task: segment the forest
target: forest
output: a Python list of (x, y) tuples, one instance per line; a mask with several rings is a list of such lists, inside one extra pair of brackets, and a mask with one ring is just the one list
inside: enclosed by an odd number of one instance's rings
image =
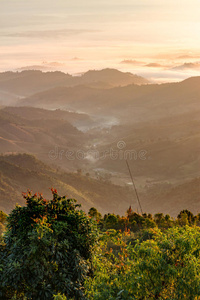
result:
[(17, 205), (8, 215), (0, 211), (0, 228), (1, 232), (0, 245), (0, 299), (34, 299), (42, 300), (53, 299), (62, 300), (71, 299), (77, 300), (132, 299), (200, 299), (200, 214), (196, 215), (187, 210), (182, 210), (175, 219), (161, 213), (154, 215), (134, 212), (131, 207), (126, 210), (124, 216), (109, 214), (101, 215), (93, 206), (87, 214), (82, 210), (80, 205), (74, 200), (58, 194), (57, 190), (52, 188), (52, 200), (47, 200), (40, 194), (33, 194), (29, 191), (23, 194), (26, 205), (22, 206)]

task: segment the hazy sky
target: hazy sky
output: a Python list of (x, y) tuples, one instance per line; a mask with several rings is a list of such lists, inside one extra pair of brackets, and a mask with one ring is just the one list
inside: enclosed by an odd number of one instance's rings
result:
[[(170, 76), (172, 67), (188, 62), (198, 63), (200, 59), (200, 0), (194, 0), (102, 0), (0, 0), (0, 69), (9, 69), (31, 65), (41, 65), (46, 66), (45, 62), (56, 62), (63, 63), (69, 72), (77, 72), (92, 68), (115, 67), (119, 69), (136, 70), (146, 72), (142, 66), (139, 70), (139, 66), (149, 63), (159, 63)], [(151, 71), (157, 74), (158, 70), (155, 65)], [(124, 60), (131, 60), (131, 63), (119, 63)]]

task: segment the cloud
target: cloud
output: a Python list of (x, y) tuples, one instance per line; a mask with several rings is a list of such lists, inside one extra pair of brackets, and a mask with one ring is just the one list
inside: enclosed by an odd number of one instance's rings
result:
[(73, 61), (79, 61), (84, 60), (78, 57), (74, 57), (70, 60)]
[(194, 63), (185, 63), (183, 64), (172, 68), (171, 70), (179, 71), (194, 70), (200, 70), (200, 63), (198, 62)]
[(169, 60), (173, 61), (180, 60), (185, 60), (185, 62), (188, 60), (193, 60), (197, 59), (196, 60), (200, 58), (200, 55), (193, 53), (188, 52), (184, 52), (174, 51), (174, 53), (164, 53), (156, 54), (154, 57), (153, 55), (154, 59), (165, 60)]
[(64, 63), (56, 62), (48, 62), (44, 61), (44, 62), (41, 63), (43, 64), (35, 65), (30, 65), (18, 68), (17, 67), (17, 71), (32, 70), (49, 71), (51, 71), (59, 69), (66, 66), (65, 65)]
[(38, 70), (45, 71), (49, 70), (49, 68), (41, 65), (29, 65), (31, 66), (26, 66), (15, 69), (18, 71), (33, 70)]
[(190, 55), (186, 55), (188, 54), (184, 55), (181, 55), (175, 58), (178, 59), (195, 59), (200, 58), (200, 56)]
[(144, 66), (148, 67), (159, 68), (165, 67), (164, 66), (158, 63), (150, 63)]
[(121, 61), (121, 64), (127, 64), (137, 66), (139, 66), (151, 68), (168, 68), (172, 66), (170, 65), (164, 65), (159, 63), (153, 62), (148, 63), (140, 61), (134, 60), (125, 60)]
[(44, 61), (43, 64), (44, 65), (52, 67), (63, 67), (66, 65), (64, 63), (56, 62), (48, 62)]
[(22, 32), (6, 33), (0, 33), (0, 36), (7, 37), (26, 38), (60, 38), (64, 36), (70, 36), (88, 33), (93, 33), (98, 31), (96, 30), (78, 29), (60, 29), (58, 30), (45, 30), (27, 31)]
[(145, 63), (141, 61), (131, 60), (124, 60), (119, 63), (124, 64), (138, 65), (142, 65), (145, 64)]

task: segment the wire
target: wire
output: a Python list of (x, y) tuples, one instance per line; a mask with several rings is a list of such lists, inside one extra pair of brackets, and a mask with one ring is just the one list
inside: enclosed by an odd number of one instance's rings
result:
[(130, 167), (126, 158), (126, 162), (129, 173), (132, 181), (133, 186), (137, 199), (139, 206), (142, 214), (143, 216), (143, 212), (139, 197), (138, 193), (137, 192), (137, 191), (133, 178)]

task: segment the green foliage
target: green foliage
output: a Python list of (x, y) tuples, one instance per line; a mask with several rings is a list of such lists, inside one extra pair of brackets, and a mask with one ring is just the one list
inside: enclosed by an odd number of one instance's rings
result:
[[(173, 227), (164, 232), (158, 229), (149, 229), (149, 232), (145, 230), (145, 237), (141, 237), (141, 239), (136, 241), (133, 247), (130, 242), (130, 233), (125, 232), (124, 234), (117, 232), (112, 233), (108, 232), (103, 235), (96, 247), (96, 251), (94, 259), (95, 275), (94, 279), (87, 280), (86, 285), (88, 299), (94, 300), (115, 299), (131, 300), (154, 299), (185, 299), (189, 300), (200, 299), (200, 229), (196, 227)], [(112, 242), (113, 248), (108, 247)]]
[(5, 226), (0, 222), (0, 237), (2, 235), (5, 230)]
[(83, 286), (85, 278), (91, 275), (91, 266), (92, 250), (95, 239), (94, 225), (84, 212), (78, 209), (80, 205), (75, 204), (75, 200), (59, 196), (56, 190), (52, 190), (53, 195), (53, 199), (49, 201), (45, 200), (41, 195), (37, 196), (30, 193), (24, 196), (27, 204), (24, 208), (17, 206), (10, 214), (8, 218), (7, 231), (0, 246), (0, 299), (10, 299), (15, 296), (19, 299), (35, 299), (39, 300), (52, 299), (54, 294), (59, 299), (59, 293), (63, 294), (68, 298), (85, 299)]
[(2, 211), (0, 211), (0, 237), (5, 230), (5, 226), (7, 218), (7, 215)]
[(179, 224), (184, 226), (185, 225), (191, 224), (190, 225), (194, 223), (195, 219), (194, 215), (189, 211), (187, 210), (182, 210), (177, 217), (178, 221)]
[(66, 296), (63, 294), (62, 296), (59, 292), (59, 294), (53, 296), (55, 297), (52, 299), (57, 300), (67, 300)]
[(88, 213), (89, 216), (93, 218), (97, 221), (99, 221), (100, 220), (102, 216), (101, 215), (97, 210), (97, 209), (93, 207), (91, 208), (90, 209)]
[[(56, 190), (52, 189), (53, 199), (48, 201), (42, 197), (28, 193), (25, 197), (27, 205), (23, 207), (17, 206), (8, 217), (0, 211), (0, 221), (7, 226), (7, 230), (0, 240), (0, 300), (12, 299), (35, 300), (106, 300), (149, 300), (153, 299), (194, 300), (200, 299), (200, 228), (195, 225), (199, 225), (200, 215), (195, 216), (188, 210), (181, 211), (176, 220), (171, 219), (169, 215), (158, 213), (153, 216), (145, 213), (141, 215), (133, 211), (131, 207), (127, 210), (126, 217), (108, 213), (102, 218), (100, 213), (93, 207), (89, 210), (88, 217), (79, 208), (75, 200), (59, 196)], [(97, 236), (96, 224), (101, 230)]]
[(152, 220), (148, 218), (145, 218), (144, 222), (143, 220), (143, 228), (155, 228), (157, 226), (155, 222)]
[(5, 224), (7, 219), (7, 215), (2, 211), (0, 211), (0, 222), (3, 224)]

